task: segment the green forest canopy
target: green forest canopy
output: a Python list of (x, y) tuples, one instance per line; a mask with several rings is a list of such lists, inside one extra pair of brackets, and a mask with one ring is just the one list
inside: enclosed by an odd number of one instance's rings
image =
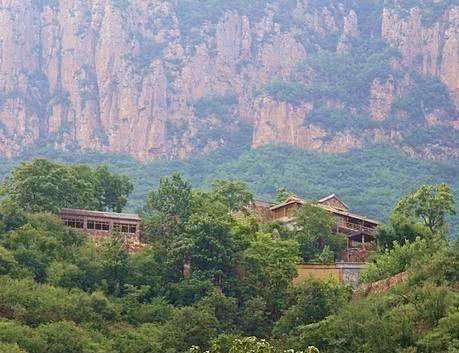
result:
[[(144, 198), (149, 188), (158, 184), (160, 178), (178, 171), (197, 188), (209, 189), (214, 179), (237, 179), (247, 184), (257, 199), (275, 200), (277, 188), (283, 187), (306, 199), (315, 199), (335, 193), (356, 211), (373, 218), (386, 220), (394, 204), (401, 196), (423, 184), (431, 184), (444, 182), (451, 185), (458, 201), (459, 189), (459, 164), (456, 160), (444, 161), (428, 161), (409, 157), (389, 146), (380, 145), (363, 150), (339, 154), (326, 154), (311, 152), (288, 146), (266, 146), (255, 150), (241, 149), (235, 151), (222, 149), (206, 156), (198, 156), (186, 161), (156, 161), (142, 165), (130, 156), (115, 154), (87, 153), (70, 153), (58, 152), (47, 149), (26, 154), (15, 160), (3, 160), (0, 164), (0, 175), (5, 177), (20, 160), (29, 160), (39, 155), (55, 160), (74, 163), (86, 163), (94, 166), (105, 163), (115, 172), (128, 175), (134, 185), (134, 191), (128, 203), (128, 210), (137, 211), (142, 207)], [(458, 216), (450, 220), (455, 226), (459, 225)]]
[[(285, 350), (317, 353), (316, 346), (324, 353), (385, 353), (393, 351), (407, 353), (457, 352), (459, 348), (459, 295), (456, 290), (458, 281), (459, 241), (447, 241), (444, 230), (446, 214), (454, 212), (451, 188), (446, 185), (427, 185), (399, 200), (387, 226), (398, 241), (376, 255), (363, 278), (368, 281), (383, 279), (406, 270), (409, 280), (396, 286), (388, 292), (353, 301), (350, 288), (332, 280), (308, 280), (296, 285), (292, 285), (300, 255), (311, 257), (311, 250), (321, 245), (322, 228), (330, 226), (324, 215), (315, 214), (312, 224), (308, 206), (300, 211), (300, 229), (277, 231), (269, 225), (258, 226), (250, 216), (237, 218), (229, 211), (239, 209), (251, 197), (240, 182), (218, 182), (208, 191), (196, 190), (178, 174), (160, 180), (158, 187), (149, 190), (143, 210), (145, 229), (150, 245), (138, 253), (128, 254), (117, 236), (96, 242), (63, 225), (60, 220), (49, 214), (26, 212), (27, 205), (15, 206), (16, 188), (6, 190), (0, 208), (0, 353), (177, 353), (209, 351), (215, 353), (281, 353)], [(47, 175), (40, 167), (40, 163), (34, 165), (40, 180)], [(414, 239), (406, 239), (404, 231), (408, 228), (417, 235)], [(47, 190), (38, 193), (46, 199)], [(312, 232), (301, 232), (308, 227)]]

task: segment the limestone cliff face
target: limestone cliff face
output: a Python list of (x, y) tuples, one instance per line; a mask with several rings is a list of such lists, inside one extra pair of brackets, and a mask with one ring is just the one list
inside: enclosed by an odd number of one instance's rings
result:
[(425, 75), (433, 75), (439, 77), (451, 91), (456, 107), (459, 107), (459, 6), (452, 6), (444, 11), (439, 20), (428, 24), (422, 23), (423, 15), (422, 9), (416, 8), (409, 9), (409, 14), (402, 15), (398, 13), (397, 9), (384, 9), (382, 19), (382, 38), (400, 51), (402, 65), (415, 68)]
[[(274, 97), (262, 88), (274, 80), (294, 80), (307, 84), (316, 72), (298, 69), (298, 65), (324, 48), (343, 56), (355, 49), (355, 41), (368, 34), (360, 29), (365, 19), (357, 7), (323, 0), (323, 5), (311, 4), (306, 0), (297, 0), (293, 7), (280, 0), (268, 1), (254, 13), (226, 6), (217, 17), (191, 22), (181, 1), (159, 0), (0, 0), (0, 154), (10, 157), (38, 144), (46, 144), (58, 149), (78, 149), (128, 153), (143, 161), (158, 158), (185, 158), (196, 153), (206, 153), (234, 141), (233, 136), (249, 131), (245, 142), (255, 147), (268, 143), (286, 143), (309, 149), (338, 152), (364, 147), (370, 138), (401, 145), (404, 131), (368, 126), (358, 133), (346, 126), (332, 128), (317, 120), (316, 111), (324, 102), (313, 97), (304, 97), (296, 103)], [(446, 85), (456, 105), (454, 113), (440, 111), (429, 119), (436, 126), (458, 126), (455, 115), (459, 106), (459, 7), (449, 6), (439, 19), (428, 26), (422, 23), (422, 11), (415, 7), (405, 17), (388, 7), (379, 14), (381, 24), (372, 34), (380, 37), (400, 52), (400, 58), (391, 64), (401, 72), (414, 66), (423, 76), (434, 75)], [(393, 115), (396, 99), (409, 90), (411, 79), (409, 74), (403, 78), (389, 77), (374, 79), (368, 87), (369, 101), (358, 108), (346, 106), (347, 111), (363, 115), (376, 122), (384, 121)], [(439, 142), (444, 157), (455, 156), (459, 148)], [(344, 104), (335, 98), (331, 109), (343, 110)]]

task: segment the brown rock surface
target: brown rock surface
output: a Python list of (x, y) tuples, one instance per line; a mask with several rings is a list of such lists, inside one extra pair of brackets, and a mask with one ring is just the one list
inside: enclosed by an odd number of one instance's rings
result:
[[(10, 157), (43, 142), (55, 148), (93, 150), (128, 153), (143, 161), (160, 157), (185, 158), (197, 152), (209, 152), (226, 143), (228, 134), (237, 134), (242, 123), (253, 127), (252, 146), (257, 147), (269, 143), (286, 143), (309, 149), (331, 152), (342, 152), (365, 146), (365, 134), (398, 144), (403, 134), (372, 128), (357, 134), (346, 127), (338, 129), (308, 121), (309, 114), (319, 106), (314, 100), (305, 100), (300, 104), (279, 101), (265, 94), (256, 93), (272, 80), (290, 80), (296, 73), (296, 67), (331, 37), (336, 38), (335, 49), (339, 54), (353, 50), (353, 40), (367, 34), (358, 29), (361, 22), (358, 11), (339, 3), (318, 7), (305, 0), (297, 1), (296, 6), (286, 9), (276, 0), (267, 0), (265, 9), (253, 16), (232, 10), (224, 11), (217, 18), (184, 26), (175, 1), (165, 0), (85, 0), (34, 1), (30, 0), (0, 0), (0, 154)], [(401, 68), (416, 67), (421, 74), (437, 76), (446, 84), (459, 108), (459, 6), (448, 9), (439, 20), (428, 26), (423, 25), (421, 9), (413, 8), (405, 18), (392, 9), (383, 9), (381, 37), (401, 52), (401, 60), (393, 65)], [(393, 79), (373, 81), (369, 92), (370, 100), (365, 114), (376, 122), (384, 121), (391, 113), (393, 102), (407, 84), (399, 84)], [(214, 97), (234, 97), (235, 103), (226, 115), (204, 108), (198, 112), (197, 101)], [(459, 152), (451, 145), (444, 154), (456, 156)], [(307, 83), (314, 72), (301, 72), (302, 79)], [(456, 127), (457, 118), (448, 124)], [(288, 21), (281, 19), (287, 15), (291, 16)], [(397, 134), (397, 139), (386, 137)]]
[(382, 17), (382, 38), (400, 51), (403, 65), (412, 68), (417, 68), (421, 73), (438, 76), (447, 86), (453, 95), (456, 107), (459, 107), (459, 6), (455, 6), (448, 9), (443, 15), (440, 21), (427, 26), (422, 23), (422, 11), (418, 8), (412, 8), (406, 17), (399, 14), (396, 9), (384, 9)]

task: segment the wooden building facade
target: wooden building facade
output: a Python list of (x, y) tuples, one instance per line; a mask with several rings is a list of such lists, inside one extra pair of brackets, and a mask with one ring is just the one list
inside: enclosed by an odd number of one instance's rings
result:
[[(376, 238), (376, 229), (379, 224), (379, 222), (357, 214), (350, 212), (349, 207), (334, 194), (333, 194), (312, 203), (328, 212), (334, 216), (336, 220), (336, 224), (332, 231), (336, 233), (343, 234), (347, 239), (347, 246), (346, 250), (342, 255), (341, 260), (348, 262), (365, 262), (369, 254), (376, 250), (377, 239)], [(269, 206), (270, 214), (268, 221), (278, 221), (288, 225), (294, 225), (296, 212), (306, 201), (296, 197), (290, 197), (285, 202)]]
[(140, 217), (136, 214), (116, 213), (84, 210), (78, 209), (62, 209), (59, 213), (59, 217), (63, 220), (64, 224), (69, 227), (80, 230), (97, 238), (102, 238), (117, 233), (123, 236), (125, 240), (131, 243), (140, 243), (141, 223)]

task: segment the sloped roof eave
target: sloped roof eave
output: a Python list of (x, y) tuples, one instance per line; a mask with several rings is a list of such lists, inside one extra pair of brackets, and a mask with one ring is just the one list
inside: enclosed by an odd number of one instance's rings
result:
[(328, 200), (335, 198), (341, 203), (348, 209), (350, 209), (349, 206), (338, 197), (337, 196), (337, 195), (333, 193), (334, 194), (332, 194), (328, 196), (324, 197), (317, 201), (317, 203), (322, 203)]
[(338, 214), (358, 219), (379, 225), (381, 223), (380, 222), (363, 216), (353, 213), (346, 211), (340, 210), (330, 206), (321, 204), (318, 204), (318, 206), (328, 211)]
[(112, 212), (98, 211), (78, 209), (62, 208), (58, 214), (63, 215), (88, 216), (108, 218), (113, 219), (122, 219), (140, 221), (141, 219), (138, 214), (118, 213)]
[(299, 204), (303, 204), (306, 202), (300, 199), (291, 199), (286, 201), (285, 201), (279, 204), (271, 206), (270, 209), (271, 210), (273, 210), (284, 207), (288, 205), (297, 203)]

